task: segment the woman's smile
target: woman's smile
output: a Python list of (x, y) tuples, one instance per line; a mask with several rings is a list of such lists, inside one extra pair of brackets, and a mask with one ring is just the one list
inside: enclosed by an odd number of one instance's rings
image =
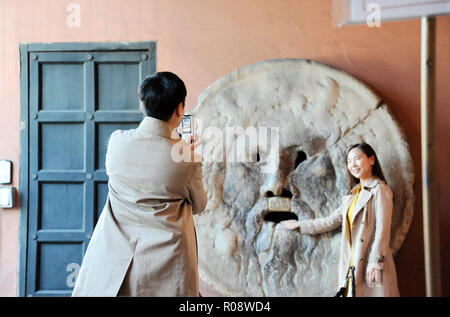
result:
[(354, 148), (348, 153), (347, 162), (347, 167), (353, 176), (359, 179), (364, 179), (372, 177), (372, 172), (373, 158), (368, 158), (366, 154), (358, 148)]

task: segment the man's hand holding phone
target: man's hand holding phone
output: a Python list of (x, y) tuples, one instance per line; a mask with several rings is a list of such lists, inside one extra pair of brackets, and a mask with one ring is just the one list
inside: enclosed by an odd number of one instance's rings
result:
[(194, 151), (202, 142), (200, 135), (196, 132), (197, 123), (192, 115), (184, 115), (184, 116), (180, 125), (178, 129), (177, 129), (181, 135), (182, 139), (190, 145), (191, 152), (192, 151)]
[(200, 144), (201, 146), (202, 141), (200, 135), (196, 132), (195, 131), (194, 138), (191, 134), (189, 137), (187, 141), (188, 144), (190, 144), (190, 148), (193, 152)]

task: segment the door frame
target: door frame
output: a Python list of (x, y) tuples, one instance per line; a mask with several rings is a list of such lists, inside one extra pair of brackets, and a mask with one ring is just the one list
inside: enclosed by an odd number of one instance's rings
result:
[(141, 51), (145, 52), (150, 60), (151, 69), (156, 69), (157, 41), (150, 41), (146, 42), (78, 42), (56, 43), (32, 43), (20, 44), (20, 97), (21, 101), (20, 128), (20, 170), (19, 174), (20, 210), (19, 247), (18, 286), (17, 294), (22, 297), (27, 296), (26, 282), (27, 280), (28, 246), (29, 218), (29, 160), (30, 141), (29, 128), (30, 123), (29, 84), (29, 64), (30, 53), (41, 52), (55, 52), (74, 51), (78, 52), (87, 51)]

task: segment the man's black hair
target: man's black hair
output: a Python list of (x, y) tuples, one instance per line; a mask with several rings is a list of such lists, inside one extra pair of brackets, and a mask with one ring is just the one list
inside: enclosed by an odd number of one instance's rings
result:
[(143, 108), (145, 115), (159, 119), (164, 121), (168, 121), (181, 101), (184, 107), (187, 91), (184, 83), (176, 74), (169, 72), (159, 72), (150, 76), (149, 76), (143, 80), (139, 87), (138, 95), (143, 104)]

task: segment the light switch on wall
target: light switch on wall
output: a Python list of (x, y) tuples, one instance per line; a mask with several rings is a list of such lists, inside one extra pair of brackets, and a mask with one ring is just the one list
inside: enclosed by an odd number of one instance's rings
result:
[(15, 189), (14, 187), (8, 186), (1, 186), (0, 189), (0, 208), (12, 208), (14, 207)]
[(11, 183), (12, 175), (12, 162), (8, 160), (0, 160), (0, 184), (9, 184)]

